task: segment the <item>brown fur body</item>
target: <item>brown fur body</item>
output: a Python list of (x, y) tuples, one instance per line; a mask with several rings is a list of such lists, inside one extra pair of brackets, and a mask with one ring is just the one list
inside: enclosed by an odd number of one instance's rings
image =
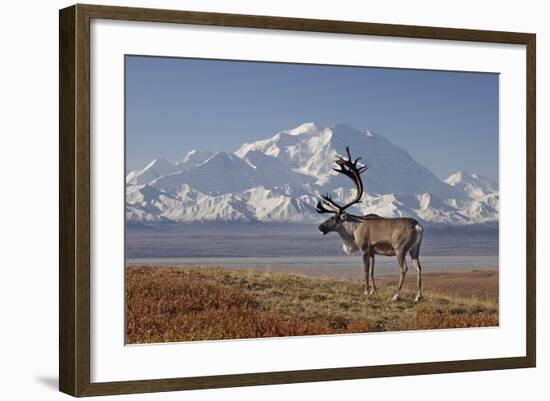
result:
[[(354, 239), (359, 250), (376, 254), (388, 256), (396, 256), (397, 252), (410, 250), (413, 257), (413, 253), (418, 254), (419, 248), (422, 233), (418, 231), (416, 227), (420, 226), (416, 220), (411, 218), (392, 218), (370, 217), (368, 218), (359, 218), (356, 220), (359, 224), (354, 231)], [(416, 243), (419, 246), (413, 248)]]
[(363, 217), (340, 213), (327, 220), (318, 227), (323, 234), (334, 231), (339, 234), (343, 242), (344, 251), (351, 254), (358, 251), (362, 253), (365, 272), (365, 293), (371, 295), (376, 289), (374, 278), (374, 255), (396, 256), (401, 273), (397, 291), (394, 296), (394, 300), (398, 299), (408, 268), (405, 255), (410, 254), (417, 272), (417, 284), (418, 290), (416, 298), (418, 302), (422, 297), (421, 266), (419, 261), (420, 247), (422, 239), (423, 227), (413, 218), (385, 218), (372, 214)]

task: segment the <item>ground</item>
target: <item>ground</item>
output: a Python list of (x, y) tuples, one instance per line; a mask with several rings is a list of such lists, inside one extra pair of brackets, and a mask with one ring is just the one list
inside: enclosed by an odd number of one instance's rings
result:
[(424, 273), (424, 300), (414, 303), (415, 287), (415, 271), (408, 275), (400, 301), (391, 301), (398, 277), (377, 279), (378, 290), (376, 295), (366, 298), (361, 280), (311, 277), (281, 272), (263, 272), (200, 267), (191, 268), (132, 266), (126, 268), (126, 342), (131, 344), (142, 343), (249, 338), (410, 330), (498, 326), (498, 270), (475, 270), (459, 273)]

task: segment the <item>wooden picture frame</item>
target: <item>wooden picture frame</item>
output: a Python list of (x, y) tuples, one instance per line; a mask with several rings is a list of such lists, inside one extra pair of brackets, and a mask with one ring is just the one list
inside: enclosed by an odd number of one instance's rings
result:
[[(60, 10), (59, 20), (60, 34), (60, 87), (59, 120), (60, 128), (59, 253), (60, 257), (59, 316), (59, 391), (75, 396), (86, 396), (259, 385), (397, 376), (534, 367), (536, 360), (536, 287), (535, 264), (536, 231), (535, 144), (535, 48), (536, 39), (535, 34), (353, 22), (164, 10), (86, 5), (79, 4)], [(397, 37), (526, 45), (527, 152), (526, 281), (526, 356), (407, 364), (257, 373), (94, 383), (90, 381), (91, 345), (90, 322), (90, 201), (90, 20), (101, 19), (267, 29)]]

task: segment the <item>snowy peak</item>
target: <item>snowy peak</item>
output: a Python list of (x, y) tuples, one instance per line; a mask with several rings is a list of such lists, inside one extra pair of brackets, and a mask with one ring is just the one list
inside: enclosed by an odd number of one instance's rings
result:
[(205, 161), (213, 155), (213, 153), (209, 151), (198, 150), (194, 149), (186, 154), (182, 160), (178, 163), (176, 165), (180, 170), (192, 168)]
[(457, 185), (462, 185), (466, 184), (473, 183), (485, 186), (490, 189), (494, 191), (498, 190), (498, 183), (490, 179), (485, 177), (478, 174), (472, 174), (462, 171), (458, 171), (448, 176), (444, 181), (450, 185), (456, 186)]
[(477, 200), (481, 200), (487, 196), (498, 192), (498, 183), (485, 177), (475, 174), (470, 174), (463, 171), (459, 171), (452, 174), (444, 180), (444, 182), (467, 193), (470, 198)]
[(202, 164), (206, 162), (211, 165), (217, 167), (228, 167), (235, 163), (242, 163), (241, 159), (232, 154), (229, 154), (225, 152), (217, 152), (212, 155), (199, 164)]
[(317, 125), (313, 122), (307, 122), (293, 129), (285, 131), (282, 131), (294, 136), (305, 134), (317, 132), (319, 129)]
[(339, 122), (335, 124), (329, 128), (334, 135), (342, 138), (343, 139), (357, 139), (365, 135), (362, 132), (352, 127), (347, 124)]
[(156, 159), (154, 160), (149, 164), (145, 167), (145, 170), (154, 170), (160, 173), (165, 173), (170, 170), (173, 169), (174, 165), (164, 159), (160, 158), (161, 159)]
[(302, 133), (298, 135), (289, 135), (293, 130), (280, 132), (267, 139), (245, 144), (234, 153), (244, 159), (249, 152), (256, 151), (278, 159), (300, 174), (314, 178), (317, 185), (333, 190), (345, 184), (345, 178), (340, 176), (333, 170), (335, 157), (339, 154), (345, 154), (346, 145), (350, 147), (354, 157), (362, 156), (362, 161), (370, 166), (369, 170), (365, 173), (366, 191), (370, 194), (399, 193), (422, 193), (429, 192), (443, 198), (450, 197), (460, 198), (462, 196), (455, 189), (442, 182), (427, 169), (416, 163), (406, 151), (384, 138), (369, 131), (363, 132), (355, 129), (344, 123), (339, 123), (328, 128), (321, 128), (309, 122), (295, 129)]
[(126, 182), (129, 183), (139, 185), (145, 184), (157, 178), (165, 175), (170, 174), (177, 170), (176, 166), (167, 161), (163, 159), (155, 159), (145, 167), (141, 170), (132, 171), (128, 174), (126, 178)]
[(275, 222), (318, 222), (326, 217), (315, 212), (315, 205), (320, 194), (329, 193), (340, 203), (352, 199), (354, 190), (350, 180), (333, 170), (335, 157), (345, 154), (345, 147), (350, 146), (353, 158), (362, 157), (361, 161), (370, 167), (363, 175), (365, 190), (362, 202), (349, 210), (361, 214), (375, 213), (387, 217), (410, 216), (425, 222), (444, 224), (490, 223), (498, 221), (499, 197), (497, 183), (479, 175), (457, 172), (442, 182), (425, 167), (417, 163), (407, 151), (380, 135), (368, 130), (360, 131), (342, 122), (326, 128), (309, 121), (295, 128), (278, 132), (265, 139), (243, 144), (233, 153), (192, 150), (179, 163), (172, 164), (162, 159), (156, 159), (141, 170), (131, 172), (127, 177), (127, 219), (138, 222), (247, 221)]
[(164, 176), (157, 179), (150, 183), (152, 186), (162, 191), (173, 194), (180, 191), (181, 187), (185, 184), (204, 193), (216, 195), (223, 193), (239, 192), (261, 184), (257, 178), (255, 173), (253, 167), (241, 159), (234, 155), (223, 152), (218, 152), (193, 168)]

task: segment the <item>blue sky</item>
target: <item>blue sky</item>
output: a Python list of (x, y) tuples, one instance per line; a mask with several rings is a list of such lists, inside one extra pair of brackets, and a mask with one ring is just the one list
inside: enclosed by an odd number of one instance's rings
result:
[(173, 162), (181, 160), (186, 153), (194, 148), (215, 151), (235, 151), (242, 143), (270, 137), (275, 133), (311, 121), (323, 127), (343, 122), (357, 129), (369, 129), (406, 149), (416, 161), (424, 165), (440, 178), (444, 178), (454, 171), (461, 170), (478, 173), (494, 179), (498, 178), (498, 74), (493, 74), (291, 64), (132, 56), (126, 56), (126, 114), (127, 170), (141, 168), (153, 159), (161, 157)]

